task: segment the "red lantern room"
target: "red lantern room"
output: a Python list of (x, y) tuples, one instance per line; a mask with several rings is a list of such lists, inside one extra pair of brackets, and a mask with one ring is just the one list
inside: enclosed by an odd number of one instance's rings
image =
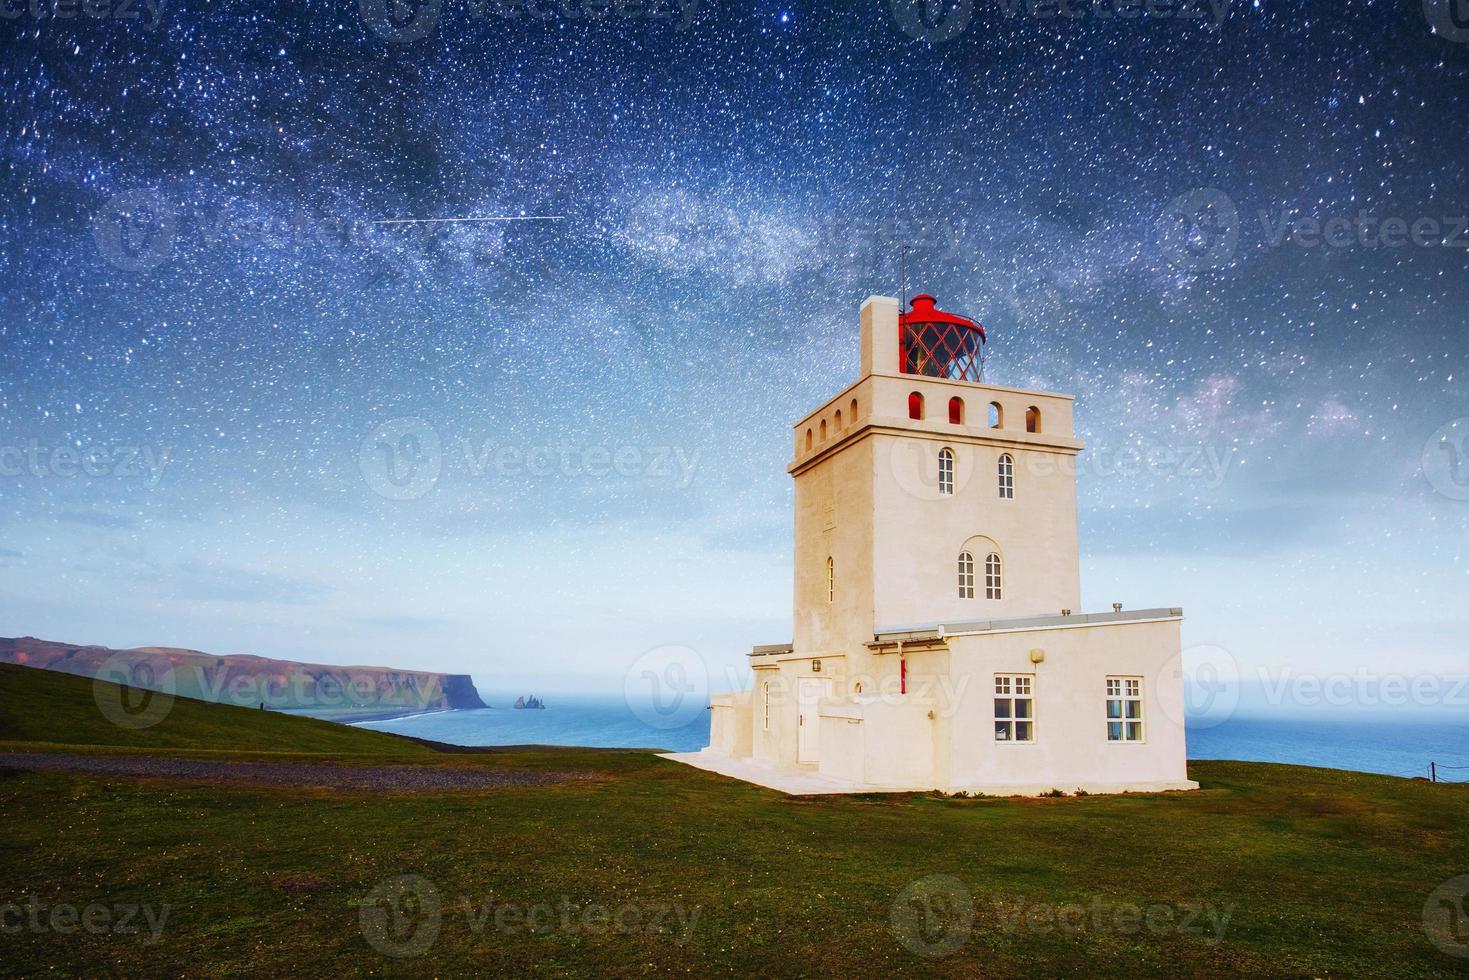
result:
[(899, 314), (899, 364), (903, 373), (971, 382), (982, 382), (983, 351), (986, 335), (982, 325), (968, 317), (938, 310), (933, 295), (919, 294), (913, 298), (910, 310)]

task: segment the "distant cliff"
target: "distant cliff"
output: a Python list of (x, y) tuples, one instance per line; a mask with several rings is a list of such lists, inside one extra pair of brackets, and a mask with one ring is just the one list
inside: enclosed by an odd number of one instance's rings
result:
[(337, 666), (279, 660), (249, 655), (215, 655), (193, 650), (159, 647), (116, 649), (99, 646), (79, 646), (27, 637), (0, 639), (0, 661), (103, 679), (209, 701), (300, 713), (339, 720), (363, 720), (436, 710), (485, 707), (469, 676), (369, 666)]

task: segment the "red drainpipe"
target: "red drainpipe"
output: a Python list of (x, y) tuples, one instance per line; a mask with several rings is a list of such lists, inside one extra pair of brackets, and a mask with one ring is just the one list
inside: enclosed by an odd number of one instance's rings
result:
[(906, 694), (906, 658), (900, 658), (900, 694)]

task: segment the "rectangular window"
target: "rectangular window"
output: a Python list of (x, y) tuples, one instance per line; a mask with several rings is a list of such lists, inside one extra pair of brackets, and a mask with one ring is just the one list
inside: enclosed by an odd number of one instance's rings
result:
[(1144, 736), (1143, 710), (1140, 678), (1110, 677), (1106, 679), (1106, 706), (1107, 740), (1112, 741), (1142, 741)]
[(763, 730), (769, 731), (770, 727), (770, 682), (766, 681), (763, 685), (762, 691), (763, 697)]
[(995, 677), (994, 718), (996, 742), (1033, 742), (1035, 737), (1034, 724), (1033, 675), (997, 675)]

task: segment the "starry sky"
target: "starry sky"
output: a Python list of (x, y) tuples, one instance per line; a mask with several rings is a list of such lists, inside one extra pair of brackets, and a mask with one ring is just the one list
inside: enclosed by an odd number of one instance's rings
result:
[(1053, 9), (1016, 0), (781, 5), (750, 0), (604, 8), (589, 0), (526, 6), (475, 0), (262, 3), (107, 0), (96, 15), (10, 3), (0, 39), (0, 633), (120, 646), (149, 644), (469, 672), (486, 687), (613, 688), (643, 651), (669, 644), (695, 649), (724, 688), (751, 646), (790, 638), (790, 424), (856, 377), (858, 304), (899, 290), (899, 246), (908, 244), (908, 285), (987, 325), (989, 380), (1074, 393), (1085, 453), (1079, 479), (1084, 607), (1183, 605), (1185, 647), (1224, 651), (1247, 670), (1464, 674), (1469, 627), (1469, 229), (1469, 13), (1427, 2), (1155, 4), (1122, 18), (1112, 0)]

